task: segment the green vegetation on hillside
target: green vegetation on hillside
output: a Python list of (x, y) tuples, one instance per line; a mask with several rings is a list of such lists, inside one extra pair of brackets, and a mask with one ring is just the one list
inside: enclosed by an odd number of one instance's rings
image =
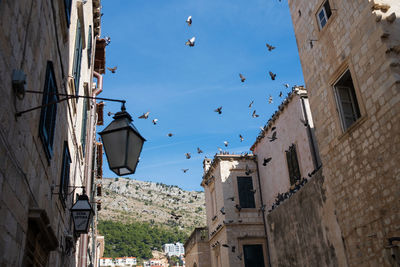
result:
[(175, 228), (171, 230), (167, 229), (144, 222), (136, 222), (128, 224), (124, 224), (120, 222), (108, 221), (99, 221), (98, 228), (100, 234), (105, 236), (105, 246), (104, 257), (112, 257), (135, 256), (133, 257), (148, 259), (152, 257), (151, 250), (154, 249), (161, 251), (163, 244), (167, 243), (184, 242), (188, 236), (182, 231)]

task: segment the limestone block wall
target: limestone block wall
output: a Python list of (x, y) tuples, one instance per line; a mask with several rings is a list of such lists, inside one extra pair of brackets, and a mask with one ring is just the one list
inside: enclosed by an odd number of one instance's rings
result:
[[(399, 56), (400, 2), (396, 0), (359, 0), (355, 1), (329, 0), (332, 9), (332, 15), (325, 27), (320, 31), (317, 25), (316, 13), (324, 1), (320, 0), (289, 0), (289, 4), (307, 89), (309, 93), (310, 104), (316, 129), (316, 135), (323, 165), (326, 186), (332, 190), (332, 195), (347, 254), (349, 266), (390, 266), (394, 263), (388, 255), (388, 238), (400, 235), (400, 185), (399, 181), (400, 173), (399, 163), (400, 159), (400, 81)], [(350, 70), (355, 88), (357, 101), (360, 107), (361, 118), (345, 131), (341, 127), (332, 85), (346, 69)]]
[(304, 187), (290, 198), (281, 204), (267, 215), (271, 258), (272, 266), (347, 266), (347, 261), (339, 227), (334, 211), (333, 201), (329, 198), (329, 194), (324, 187), (324, 178), (321, 170), (314, 175)]

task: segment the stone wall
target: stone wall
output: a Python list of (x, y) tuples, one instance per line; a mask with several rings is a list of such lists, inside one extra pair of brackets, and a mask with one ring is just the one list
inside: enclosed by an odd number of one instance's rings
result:
[[(306, 84), (309, 94), (310, 104), (314, 119), (316, 134), (324, 170), (325, 181), (324, 186), (332, 190), (332, 198), (345, 245), (349, 266), (391, 266), (394, 262), (388, 255), (388, 238), (400, 236), (400, 166), (400, 54), (400, 2), (396, 0), (359, 0), (355, 1), (329, 0), (333, 10), (332, 15), (325, 27), (320, 31), (317, 25), (316, 14), (323, 2), (322, 0), (290, 0), (289, 3)], [(361, 117), (351, 127), (344, 131), (341, 126), (332, 85), (347, 68), (350, 70), (356, 91), (356, 97), (360, 107)]]
[(346, 258), (339, 228), (332, 203), (328, 198), (329, 194), (324, 187), (324, 179), (321, 169), (310, 179), (308, 183), (304, 186), (290, 198), (285, 201), (267, 215), (267, 219), (269, 231), (269, 240), (272, 266), (347, 266)]

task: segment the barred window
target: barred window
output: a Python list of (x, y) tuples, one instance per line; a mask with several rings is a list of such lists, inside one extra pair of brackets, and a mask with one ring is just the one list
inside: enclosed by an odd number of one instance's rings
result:
[(292, 144), (286, 152), (286, 156), (287, 160), (289, 175), (290, 185), (295, 184), (297, 179), (300, 179), (301, 176), (299, 166), (298, 159), (296, 151), (296, 147), (295, 144)]

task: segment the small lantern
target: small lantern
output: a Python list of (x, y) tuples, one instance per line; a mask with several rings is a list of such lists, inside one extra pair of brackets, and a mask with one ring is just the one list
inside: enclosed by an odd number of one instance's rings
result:
[(99, 133), (102, 139), (102, 140), (110, 169), (119, 176), (122, 176), (134, 173), (139, 160), (139, 158), (143, 145), (146, 140), (142, 137), (138, 131), (132, 123), (132, 118), (125, 110), (124, 104), (119, 112), (112, 118), (114, 119), (103, 131)]
[(72, 215), (74, 226), (75, 232), (79, 234), (84, 233), (88, 233), (89, 229), (89, 224), (92, 216), (94, 212), (90, 203), (89, 204), (89, 199), (87, 195), (84, 192), (82, 195), (78, 196), (78, 200), (76, 202), (72, 207), (70, 210)]

